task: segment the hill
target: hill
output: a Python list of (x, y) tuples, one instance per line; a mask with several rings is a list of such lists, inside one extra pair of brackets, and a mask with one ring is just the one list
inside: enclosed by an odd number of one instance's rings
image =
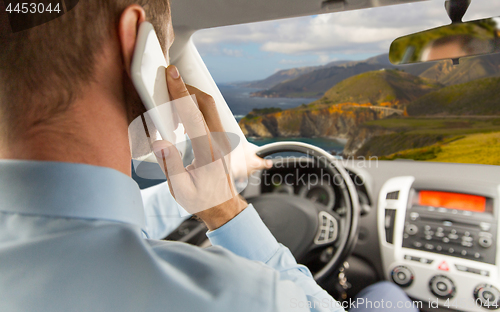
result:
[(344, 61), (331, 63), (324, 66), (303, 68), (301, 73), (299, 68), (279, 72), (263, 80), (253, 83), (247, 83), (248, 86), (265, 89), (252, 94), (253, 96), (262, 97), (320, 97), (331, 87), (343, 80), (364, 72), (382, 69), (398, 69), (413, 75), (433, 80), (444, 85), (450, 85), (462, 83), (482, 78), (500, 76), (500, 54), (482, 56), (460, 60), (460, 66), (453, 66), (451, 61), (443, 61), (395, 66), (390, 64), (387, 53), (361, 61), (354, 61), (348, 62)]
[(381, 70), (364, 73), (349, 78), (337, 84), (332, 88), (325, 92), (325, 96), (309, 105), (320, 104), (335, 104), (348, 102), (363, 103), (370, 103), (373, 105), (379, 105), (383, 103), (391, 103), (396, 105), (409, 103), (426, 94), (436, 90), (443, 86), (430, 80), (422, 78), (397, 70)]
[(272, 75), (262, 80), (254, 81), (239, 83), (236, 85), (243, 87), (262, 89), (268, 89), (273, 87), (278, 84), (295, 78), (302, 75), (313, 71), (319, 69), (342, 65), (350, 61), (334, 61), (323, 65), (318, 66), (302, 67), (294, 68), (282, 70), (278, 71)]
[(485, 78), (461, 84), (449, 86), (425, 95), (411, 103), (407, 108), (408, 114), (412, 116), (435, 115), (500, 115), (499, 95), (500, 78)]
[(386, 67), (384, 65), (374, 64), (369, 64), (364, 62), (353, 65), (336, 66), (329, 68), (322, 68), (299, 76), (293, 79), (280, 83), (269, 89), (253, 93), (252, 96), (267, 97), (321, 97), (324, 93), (327, 90), (336, 84), (348, 78), (368, 71), (378, 70)]
[(270, 76), (262, 80), (241, 83), (237, 86), (252, 88), (263, 89), (267, 89), (272, 87), (282, 82), (290, 80), (299, 76), (313, 71), (319, 68), (317, 67), (302, 67), (298, 68), (294, 68), (285, 70), (281, 70)]
[(496, 77), (500, 76), (500, 54), (496, 54), (492, 55), (488, 55), (477, 57), (461, 59), (460, 61), (460, 65), (456, 66), (453, 65), (451, 60), (436, 62), (438, 63), (429, 63), (434, 65), (421, 73), (419, 76), (437, 81), (445, 85), (451, 85), (463, 83), (478, 79), (490, 77)]

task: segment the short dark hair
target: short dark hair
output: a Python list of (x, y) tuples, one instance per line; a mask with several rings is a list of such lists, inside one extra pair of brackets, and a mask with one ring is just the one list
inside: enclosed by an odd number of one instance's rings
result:
[(126, 7), (132, 4), (141, 5), (146, 12), (146, 18), (154, 25), (164, 51), (166, 47), (165, 37), (170, 9), (168, 0), (80, 0), (74, 9), (54, 20), (27, 30), (12, 33), (8, 25), (5, 8), (0, 5), (0, 31), (0, 134), (8, 139), (13, 133), (43, 122), (68, 109), (71, 104), (80, 94), (82, 85), (91, 82), (94, 74), (96, 57), (106, 41), (117, 27), (120, 16)]

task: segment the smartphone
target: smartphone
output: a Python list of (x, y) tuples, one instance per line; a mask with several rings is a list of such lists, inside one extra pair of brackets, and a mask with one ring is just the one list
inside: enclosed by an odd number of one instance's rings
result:
[[(167, 140), (173, 144), (177, 144), (184, 141), (184, 128), (170, 100), (166, 79), (165, 70), (168, 65), (167, 59), (162, 50), (157, 36), (151, 23), (147, 22), (140, 23), (138, 34), (131, 65), (131, 79), (144, 105), (148, 111), (147, 113), (151, 119), (163, 140)], [(153, 136), (153, 140), (160, 139)]]

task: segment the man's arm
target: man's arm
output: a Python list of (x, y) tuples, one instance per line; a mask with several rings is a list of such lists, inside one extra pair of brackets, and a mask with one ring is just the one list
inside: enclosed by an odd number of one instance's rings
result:
[[(214, 231), (209, 231), (207, 234), (213, 246), (221, 246), (229, 250), (238, 255), (251, 260), (262, 262), (278, 271), (281, 279), (291, 281), (305, 293), (308, 302), (303, 303), (314, 308), (310, 311), (344, 311), (338, 302), (334, 300), (331, 296), (316, 283), (307, 267), (298, 264), (288, 248), (278, 243), (261, 219), (252, 205), (250, 205), (230, 221)], [(290, 298), (290, 308), (299, 303)], [(285, 284), (281, 286), (291, 291), (290, 285)]]
[[(188, 212), (195, 214), (203, 220), (210, 231), (208, 235), (214, 245), (220, 245), (248, 259), (264, 263), (278, 271), (281, 277), (275, 293), (276, 305), (280, 311), (294, 311), (293, 307), (282, 301), (307, 298), (312, 305), (310, 311), (342, 311), (342, 309), (334, 304), (325, 307), (321, 304), (335, 302), (331, 296), (317, 285), (306, 267), (298, 265), (289, 250), (278, 243), (259, 217), (256, 211), (235, 193), (235, 189), (228, 171), (228, 164), (231, 160), (226, 157), (231, 150), (230, 144), (225, 137), (225, 133), (213, 98), (193, 87), (186, 87), (175, 66), (170, 66), (166, 69), (167, 82), (173, 105), (184, 125), (187, 133), (191, 139), (194, 153), (194, 162), (185, 168), (175, 146), (167, 141), (153, 141), (153, 149), (160, 165), (166, 174), (172, 195)], [(195, 95), (198, 103), (194, 102), (191, 94)]]

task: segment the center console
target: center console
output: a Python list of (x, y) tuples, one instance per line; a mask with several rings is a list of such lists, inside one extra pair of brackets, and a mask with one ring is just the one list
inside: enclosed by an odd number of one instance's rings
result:
[(434, 308), (438, 306), (463, 311), (473, 311), (500, 310), (500, 251), (497, 245), (500, 204), (500, 186), (476, 181), (416, 180), (412, 176), (392, 178), (385, 183), (380, 192), (378, 204), (378, 225), (384, 271), (386, 278), (401, 286), (409, 296), (421, 302), (424, 309)]

